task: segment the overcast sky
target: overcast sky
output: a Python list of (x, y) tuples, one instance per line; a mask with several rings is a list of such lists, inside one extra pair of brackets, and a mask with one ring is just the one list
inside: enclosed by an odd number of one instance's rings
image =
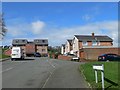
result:
[(57, 46), (62, 44), (66, 42), (66, 39), (72, 39), (75, 34), (80, 35), (89, 35), (93, 32), (97, 35), (107, 35), (113, 39), (114, 41), (114, 46), (117, 46), (118, 36), (118, 3), (116, 2), (95, 2), (78, 2), (75, 3), (71, 2), (45, 2), (35, 2), (37, 3), (29, 2), (19, 2), (13, 3), (15, 2), (7, 3), (9, 2), (5, 2), (2, 4), (2, 8), (4, 13), (4, 17), (6, 25), (8, 31), (5, 38), (4, 39), (3, 45), (11, 45), (12, 39), (19, 38), (24, 38), (32, 41), (33, 40), (38, 38), (44, 38), (49, 40), (49, 45), (53, 46)]

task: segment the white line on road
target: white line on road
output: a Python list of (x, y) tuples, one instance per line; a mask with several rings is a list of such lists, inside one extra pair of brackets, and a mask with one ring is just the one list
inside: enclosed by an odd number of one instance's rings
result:
[(46, 60), (54, 69), (52, 72), (49, 72), (50, 74), (43, 85), (42, 88), (45, 88), (46, 85), (49, 80), (53, 74), (55, 69), (55, 67), (50, 61)]
[[(46, 88), (45, 87), (50, 78), (54, 72), (55, 71), (51, 72), (50, 73), (50, 74), (43, 85), (42, 88)], [(54, 68), (54, 70), (55, 70), (55, 69)]]
[(55, 64), (54, 66), (50, 61), (47, 60), (50, 65), (54, 68), (55, 68)]
[(8, 71), (14, 68), (12, 67), (10, 68), (9, 68), (0, 72), (1, 73)]

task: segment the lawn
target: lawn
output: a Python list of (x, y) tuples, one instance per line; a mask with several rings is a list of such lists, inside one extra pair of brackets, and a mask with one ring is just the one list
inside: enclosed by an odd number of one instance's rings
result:
[(0, 59), (5, 58), (9, 58), (11, 56), (3, 55), (5, 54), (0, 54)]
[(94, 65), (92, 64), (104, 64), (104, 73), (105, 77), (104, 75), (105, 80), (104, 84), (105, 82), (105, 90), (113, 90), (111, 89), (115, 90), (113, 89), (118, 89), (120, 84), (120, 82), (118, 76), (119, 76), (118, 73), (118, 67), (120, 66), (120, 62), (90, 62), (82, 65), (80, 65), (80, 71), (83, 72), (84, 75), (87, 82), (89, 82), (92, 88), (101, 88), (102, 87), (101, 80), (101, 74), (99, 70), (98, 73), (98, 82), (96, 85), (95, 80), (95, 74), (94, 76), (95, 73), (92, 66)]
[(11, 57), (3, 54), (3, 52), (8, 49), (0, 49), (0, 59), (5, 58)]

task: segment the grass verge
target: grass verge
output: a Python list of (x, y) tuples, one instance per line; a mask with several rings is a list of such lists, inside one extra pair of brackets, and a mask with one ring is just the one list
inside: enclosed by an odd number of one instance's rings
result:
[(5, 54), (0, 54), (0, 59), (7, 58), (11, 57), (10, 56), (4, 55)]
[(98, 82), (96, 85), (95, 80), (95, 74), (92, 66), (94, 65), (92, 64), (104, 64), (104, 72), (105, 78), (104, 76), (105, 82), (104, 81), (105, 85), (105, 90), (112, 90), (117, 89), (118, 90), (120, 85), (119, 79), (118, 76), (118, 64), (120, 64), (120, 62), (88, 62), (90, 63), (86, 63), (82, 65), (80, 65), (80, 71), (83, 72), (84, 75), (86, 80), (91, 86), (93, 88), (101, 88), (102, 87), (101, 80), (101, 73), (102, 72), (98, 71)]

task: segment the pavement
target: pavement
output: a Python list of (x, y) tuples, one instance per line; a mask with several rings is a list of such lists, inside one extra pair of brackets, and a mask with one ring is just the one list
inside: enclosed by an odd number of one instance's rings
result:
[(1, 60), (0, 58), (0, 62), (8, 60), (10, 60), (10, 58), (2, 58)]
[(2, 62), (2, 87), (5, 88), (89, 88), (86, 82), (81, 74), (78, 69), (79, 65), (85, 63), (79, 62), (69, 61), (65, 61), (53, 59), (45, 58), (41, 58), (37, 57), (37, 58), (32, 57), (34, 58), (29, 57), (24, 60), (20, 60), (14, 61), (8, 60), (4, 62)]

